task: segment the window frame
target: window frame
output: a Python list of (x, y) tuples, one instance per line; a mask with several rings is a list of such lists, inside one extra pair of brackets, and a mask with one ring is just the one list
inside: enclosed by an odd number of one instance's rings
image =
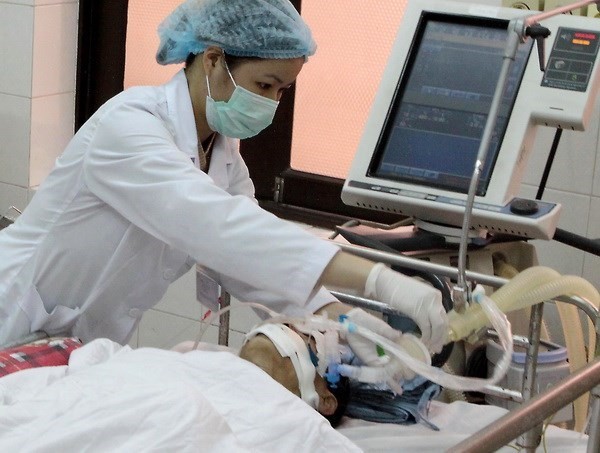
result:
[(105, 101), (124, 90), (125, 51), (128, 0), (121, 0), (117, 2), (109, 2), (93, 0), (79, 0), (78, 42), (76, 78), (75, 109), (75, 132)]
[[(272, 124), (257, 136), (241, 142), (240, 151), (247, 165), (256, 190), (256, 197), (262, 207), (281, 217), (328, 228), (332, 228), (351, 219), (357, 219), (390, 224), (400, 220), (397, 215), (348, 206), (341, 201), (342, 179), (301, 172), (291, 168), (291, 157), (295, 91), (293, 87), (283, 96)], [(75, 131), (106, 101), (124, 89), (125, 54), (128, 0), (116, 2), (106, 2), (94, 0), (79, 0), (79, 17), (75, 120)], [(291, 0), (292, 4), (300, 11), (302, 0)]]

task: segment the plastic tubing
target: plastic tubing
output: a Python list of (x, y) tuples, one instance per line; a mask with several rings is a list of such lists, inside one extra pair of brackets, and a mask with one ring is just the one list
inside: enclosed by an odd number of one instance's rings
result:
[[(498, 306), (502, 312), (506, 313), (519, 308), (523, 308), (528, 305), (518, 306), (516, 303), (520, 296), (543, 284), (547, 283), (560, 277), (560, 274), (551, 268), (536, 266), (524, 270), (506, 284), (493, 293), (490, 297)], [(465, 338), (488, 324), (488, 320), (480, 304), (471, 304), (463, 313), (459, 313), (453, 310), (448, 313), (450, 332), (449, 330), (449, 341), (457, 341)], [(533, 305), (536, 301), (528, 304)]]
[[(494, 272), (493, 274), (509, 280), (515, 277), (519, 274), (519, 270), (511, 264), (509, 264), (506, 258), (503, 253), (499, 252), (495, 252), (492, 256)], [(545, 340), (551, 340), (546, 323), (542, 318), (541, 323), (541, 338)], [(527, 320), (529, 317), (527, 314)]]
[[(589, 300), (597, 306), (600, 305), (600, 296), (594, 287), (582, 278), (573, 276), (563, 277), (552, 269), (538, 266), (527, 269), (519, 274), (490, 297), (480, 295), (478, 304), (472, 304), (464, 314), (449, 312), (450, 330), (449, 340), (454, 341), (464, 338), (480, 328), (488, 324), (488, 319), (499, 335), (504, 351), (503, 356), (495, 368), (493, 376), (488, 379), (470, 378), (448, 374), (417, 359), (390, 340), (359, 326), (355, 326), (355, 331), (362, 336), (382, 346), (388, 354), (394, 356), (409, 368), (424, 377), (445, 387), (457, 390), (470, 391), (480, 390), (487, 385), (496, 383), (504, 376), (512, 359), (512, 333), (504, 312), (522, 308), (563, 295), (576, 294)], [(320, 330), (334, 329), (343, 330), (349, 328), (343, 324), (320, 317), (296, 318), (281, 316), (259, 304), (245, 304), (265, 311), (273, 317), (265, 322), (276, 322), (311, 326)], [(230, 308), (231, 306), (212, 314), (207, 321)], [(198, 342), (205, 329), (201, 329)]]
[[(490, 296), (502, 311), (506, 312), (527, 307), (544, 301), (554, 299), (562, 295), (577, 295), (587, 300), (596, 307), (600, 307), (600, 295), (594, 286), (584, 279), (576, 276), (559, 276), (546, 282), (542, 277), (539, 284), (536, 288), (529, 283), (534, 283), (534, 279), (517, 281), (518, 277), (512, 280), (499, 290)], [(455, 312), (449, 312), (450, 333), (449, 338), (453, 341), (464, 338), (488, 323), (478, 305), (472, 304), (463, 315)], [(566, 331), (571, 330), (578, 331), (581, 335), (581, 328), (575, 329), (565, 329), (565, 335), (570, 336), (572, 344), (576, 344), (576, 339)], [(590, 337), (590, 352), (595, 350), (595, 337), (592, 330)], [(581, 345), (584, 337), (579, 337)], [(514, 287), (508, 288), (515, 281)], [(532, 272), (533, 277), (539, 276)], [(506, 288), (510, 290), (501, 291)], [(527, 272), (526, 270), (519, 276)]]
[(505, 352), (495, 368), (493, 376), (487, 379), (464, 377), (446, 373), (439, 368), (431, 366), (420, 361), (388, 339), (360, 326), (355, 326), (356, 332), (365, 338), (370, 340), (374, 343), (382, 346), (388, 355), (394, 356), (402, 363), (418, 374), (444, 387), (456, 390), (469, 391), (475, 391), (482, 390), (485, 386), (497, 383), (505, 374), (512, 358), (512, 335), (508, 321), (505, 316), (487, 296), (482, 296), (480, 304), (486, 314), (490, 316), (491, 322), (498, 333)]
[[(578, 310), (575, 306), (559, 303), (557, 307), (563, 328), (563, 331), (569, 359), (569, 367), (571, 374), (586, 364), (585, 344)], [(574, 416), (574, 430), (580, 432), (584, 430), (586, 423), (589, 399), (589, 393), (586, 393), (573, 402)], [(591, 329), (588, 328), (590, 345), (589, 352), (593, 357), (596, 337), (593, 325)]]
[[(560, 319), (569, 357), (569, 366), (571, 374), (577, 370), (581, 365), (585, 364), (585, 344), (581, 328), (578, 308), (570, 304), (560, 303), (557, 306)], [(574, 402), (574, 430), (581, 432), (585, 428), (587, 409), (589, 401), (589, 394), (586, 393), (579, 398)], [(507, 278), (513, 278), (518, 274), (518, 270), (509, 264), (503, 255), (497, 253), (493, 255), (494, 268), (495, 274)], [(596, 339), (594, 325), (588, 317), (588, 333), (590, 344), (588, 351), (588, 361), (592, 361), (595, 349), (595, 345)], [(550, 339), (546, 324), (542, 319), (542, 338)]]
[[(557, 279), (532, 290), (518, 298), (515, 303), (519, 306), (525, 306), (544, 301), (554, 299), (562, 295), (576, 295), (588, 301), (597, 308), (600, 306), (600, 295), (595, 287), (585, 279), (577, 276), (562, 276)], [(590, 358), (593, 357), (593, 352), (595, 348), (595, 336), (592, 331), (589, 339), (591, 353)], [(583, 344), (583, 337), (581, 329), (578, 325), (578, 329), (565, 329), (565, 337), (569, 334), (568, 330), (574, 330), (578, 332), (580, 336), (580, 344)], [(573, 306), (568, 306), (574, 309), (577, 314), (577, 309)], [(564, 304), (559, 304), (559, 309)], [(577, 321), (579, 324), (579, 319), (577, 316)]]
[[(499, 334), (500, 340), (505, 352), (495, 369), (494, 375), (490, 379), (471, 378), (450, 374), (421, 361), (422, 358), (416, 358), (414, 350), (409, 351), (402, 348), (396, 343), (359, 325), (352, 325), (353, 331), (377, 344), (381, 345), (390, 356), (394, 356), (403, 364), (418, 374), (440, 385), (451, 389), (463, 391), (475, 391), (483, 389), (486, 385), (493, 384), (499, 381), (504, 375), (512, 357), (512, 336), (509, 323), (505, 316), (488, 297), (484, 296), (481, 301), (486, 313), (491, 317), (493, 326)], [(263, 323), (280, 323), (296, 325), (306, 329), (311, 328), (322, 330), (348, 331), (348, 323), (344, 324), (321, 316), (309, 316), (305, 318), (296, 318), (279, 314), (261, 304), (253, 303), (245, 303), (244, 306), (249, 306), (265, 312), (272, 317)], [(237, 306), (231, 305), (212, 313), (203, 320), (204, 325), (200, 329), (194, 345), (195, 350), (203, 335), (213, 319)], [(392, 376), (389, 372), (396, 368), (392, 365), (377, 371), (378, 377), (388, 384), (393, 390), (400, 394), (402, 393), (401, 387), (390, 380)], [(416, 337), (413, 341), (420, 341)]]

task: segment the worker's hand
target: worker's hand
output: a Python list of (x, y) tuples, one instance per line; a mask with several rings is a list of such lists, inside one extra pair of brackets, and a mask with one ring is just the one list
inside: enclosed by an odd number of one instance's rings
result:
[[(392, 354), (384, 353), (386, 349), (359, 334), (349, 330), (346, 335), (346, 339), (353, 352), (365, 366), (360, 367), (359, 375), (355, 376), (359, 381), (376, 383), (382, 381), (382, 376), (386, 376), (384, 380), (397, 383), (415, 378), (415, 373)], [(347, 319), (352, 323), (384, 337), (393, 342), (406, 353), (416, 359), (428, 364), (431, 363), (429, 352), (420, 340), (411, 334), (403, 334), (390, 326), (385, 322), (359, 308), (354, 308), (346, 314)], [(385, 374), (367, 370), (371, 367), (378, 367), (385, 368)], [(395, 387), (394, 391), (401, 393), (401, 389)]]
[[(406, 333), (401, 336), (399, 340), (395, 341), (398, 347), (413, 358), (422, 362), (428, 365), (431, 365), (431, 357), (427, 348), (420, 339), (410, 333)], [(389, 366), (392, 368), (392, 373), (394, 373), (394, 369), (400, 370), (391, 375), (395, 377), (399, 374), (406, 380), (410, 380), (416, 378), (416, 373), (411, 369), (394, 357)]]
[(365, 287), (365, 297), (386, 303), (401, 312), (415, 321), (421, 332), (421, 339), (433, 354), (439, 352), (447, 341), (448, 329), (448, 319), (442, 303), (442, 296), (438, 290), (427, 284), (392, 270), (380, 262), (374, 266), (369, 275)]
[[(381, 349), (378, 350), (377, 344), (357, 333), (350, 331), (346, 334), (346, 340), (354, 353), (359, 358), (363, 364), (370, 366), (385, 366), (389, 361), (389, 357), (381, 354)], [(359, 308), (354, 308), (346, 314), (347, 320), (358, 326), (365, 328), (396, 343), (401, 337), (401, 332), (393, 328), (381, 319), (374, 316)]]

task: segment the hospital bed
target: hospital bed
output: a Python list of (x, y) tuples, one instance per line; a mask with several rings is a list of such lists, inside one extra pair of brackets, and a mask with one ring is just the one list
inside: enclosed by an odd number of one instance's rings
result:
[[(448, 451), (471, 451), (475, 452), (494, 451), (509, 444), (520, 435), (519, 446), (530, 446), (524, 451), (536, 451), (537, 447), (548, 449), (547, 438), (540, 445), (540, 437), (543, 423), (560, 409), (570, 404), (583, 394), (591, 391), (587, 445), (580, 451), (595, 452), (600, 450), (600, 363), (598, 359), (539, 395), (535, 395), (534, 384), (531, 377), (536, 375), (540, 340), (542, 304), (532, 306), (529, 324), (529, 337), (525, 339), (515, 335), (514, 341), (520, 341), (527, 351), (526, 369), (523, 374), (522, 391), (496, 386), (488, 386), (483, 393), (521, 403), (519, 407), (497, 418), (489, 419), (489, 427), (475, 423), (482, 431), (471, 431), (467, 439), (459, 442)], [(425, 260), (342, 242), (333, 241), (345, 251), (376, 261), (383, 262), (406, 269), (443, 276), (455, 281), (459, 270), (455, 267), (436, 264)], [(339, 292), (332, 292), (336, 297), (346, 303), (387, 315), (399, 316), (395, 310), (383, 303)], [(573, 305), (590, 319), (595, 328), (596, 349), (598, 345), (600, 327), (598, 309), (585, 300), (576, 297), (560, 296), (556, 302)], [(390, 445), (406, 448), (405, 437), (415, 435), (409, 427), (377, 427), (367, 423), (372, 432), (381, 432), (388, 443), (389, 451), (395, 451)], [(496, 289), (507, 283), (506, 279), (492, 275), (467, 270), (467, 279)], [(482, 421), (500, 408), (492, 406), (470, 406), (461, 409), (472, 414), (476, 420)], [(221, 319), (219, 325), (219, 341), (227, 345), (230, 319), (228, 311)], [(436, 410), (453, 412), (453, 408), (434, 402)], [(428, 438), (439, 449), (449, 447), (448, 443), (438, 443)], [(229, 296), (226, 292), (222, 299), (222, 306), (229, 305)], [(365, 428), (360, 422), (353, 421), (349, 424), (354, 427), (361, 425), (364, 432)], [(420, 448), (428, 448), (417, 439), (413, 442)], [(563, 445), (564, 451), (577, 451), (573, 444), (568, 448)], [(457, 428), (451, 424), (445, 427), (451, 431)], [(397, 435), (397, 444), (388, 442)], [(487, 331), (488, 337), (494, 338), (493, 331)], [(337, 238), (335, 232), (330, 238)]]
[[(276, 451), (356, 451), (460, 452), (514, 451), (514, 438), (540, 424), (559, 408), (589, 390), (597, 391), (600, 381), (600, 362), (595, 362), (549, 390), (511, 411), (499, 407), (475, 405), (460, 400), (450, 404), (432, 400), (428, 419), (441, 429), (435, 432), (424, 425), (392, 425), (345, 418), (337, 430), (333, 430), (320, 415), (253, 366), (227, 353), (195, 351), (182, 357), (179, 353), (147, 348), (135, 350), (117, 345), (107, 340), (97, 340), (77, 350), (68, 366), (51, 367), (22, 371), (0, 379), (0, 447), (26, 446), (19, 451), (50, 451), (60, 444), (62, 451), (79, 451), (82, 446), (90, 447), (88, 451), (124, 451), (156, 445), (167, 450), (194, 451), (201, 445), (203, 451), (245, 450)], [(559, 452), (597, 452), (598, 405), (596, 396), (593, 406), (589, 437), (576, 432), (551, 426), (546, 429), (540, 451)], [(403, 265), (422, 266), (426, 263), (354, 246), (343, 246), (347, 251), (391, 263), (401, 261)], [(338, 293), (339, 298), (371, 309), (380, 309), (379, 303)], [(484, 279), (489, 284), (502, 284), (494, 277), (469, 273), (469, 278)], [(457, 271), (434, 266), (436, 272), (452, 273)], [(45, 334), (38, 333), (23, 340), (28, 342)], [(219, 328), (227, 328), (224, 321)]]
[[(370, 447), (377, 451), (392, 451), (396, 448), (409, 448), (411, 441), (416, 451), (440, 451), (447, 448), (453, 452), (475, 452), (496, 451), (508, 445), (521, 435), (526, 436), (520, 442), (520, 446), (529, 445), (529, 451), (535, 451), (538, 446), (552, 452), (551, 443), (548, 430), (541, 445), (540, 438), (542, 424), (560, 409), (569, 404), (585, 393), (591, 391), (589, 438), (572, 432), (581, 444), (562, 444), (563, 439), (568, 443), (574, 439), (567, 435), (565, 439), (561, 438), (565, 431), (559, 429), (553, 433), (558, 436), (558, 451), (585, 451), (589, 453), (600, 451), (600, 363), (599, 359), (538, 395), (534, 395), (530, 380), (536, 371), (540, 337), (540, 303), (532, 308), (530, 323), (530, 335), (526, 343), (533, 346), (527, 348), (527, 368), (523, 376), (523, 392), (496, 386), (489, 386), (483, 392), (522, 403), (518, 408), (506, 413), (500, 407), (468, 405), (461, 407), (461, 414), (478, 421), (471, 424), (472, 431), (460, 433), (450, 442), (442, 434), (439, 444), (432, 433), (425, 434), (425, 427), (408, 428), (404, 426), (391, 427), (350, 420), (347, 425), (366, 436), (372, 435), (371, 440), (376, 444), (380, 442), (388, 447)], [(335, 241), (343, 250), (372, 260), (456, 279), (458, 269), (405, 256)], [(335, 296), (345, 303), (388, 315), (400, 315), (386, 304), (334, 291)], [(591, 320), (596, 329), (595, 334), (598, 342), (600, 329), (598, 309), (586, 301), (575, 297), (559, 297), (559, 302), (574, 305)], [(495, 288), (505, 285), (507, 280), (496, 276), (467, 271), (467, 279)], [(226, 345), (229, 328), (229, 312), (219, 322), (219, 341)], [(435, 418), (447, 419), (443, 412), (452, 413), (457, 407), (434, 402), (435, 410), (440, 412)], [(443, 427), (450, 432), (459, 433), (462, 429), (451, 422)], [(353, 438), (354, 433), (343, 425), (341, 430)], [(225, 293), (222, 306), (227, 306), (230, 297)], [(480, 424), (483, 419), (489, 423)]]
[[(46, 367), (22, 371), (0, 379), (0, 445), (3, 451), (41, 452), (66, 451), (145, 451), (151, 448), (160, 451), (233, 451), (324, 452), (329, 451), (440, 452), (466, 441), (480, 428), (501, 418), (507, 411), (493, 406), (485, 407), (458, 401), (450, 404), (433, 401), (428, 418), (441, 429), (435, 432), (421, 424), (408, 426), (374, 423), (346, 418), (336, 431), (319, 414), (256, 367), (227, 352), (195, 351), (184, 354), (151, 348), (131, 349), (100, 338), (71, 353), (70, 366)], [(546, 450), (552, 452), (586, 452), (586, 436), (550, 426), (545, 435)], [(513, 451), (512, 447), (497, 448), (489, 443), (469, 449), (456, 446), (454, 451)]]
[[(178, 409), (183, 413), (200, 410), (193, 402), (184, 407), (175, 392), (173, 399), (155, 401), (145, 397), (136, 386), (140, 374), (148, 374), (147, 361), (156, 358), (167, 368), (178, 362), (170, 351), (148, 350), (142, 366), (133, 351), (104, 340), (81, 349), (78, 359), (66, 366), (21, 371), (0, 380), (0, 401), (5, 410), (0, 411), (0, 446), (28, 445), (49, 452), (57, 442), (68, 451), (69, 445), (81, 447), (91, 435), (106, 431), (111, 432), (102, 443), (90, 444), (90, 451), (112, 448), (118, 449), (124, 432), (128, 432), (130, 448), (141, 447), (149, 443), (164, 442), (165, 448), (191, 449), (198, 440), (185, 431), (197, 429), (197, 433), (220, 433), (219, 447), (232, 441), (232, 432), (215, 430), (214, 422), (198, 421), (206, 427), (199, 429), (193, 422), (173, 424), (171, 414)], [(335, 433), (314, 410), (291, 410), (300, 400), (290, 394), (281, 394), (279, 384), (269, 380), (260, 380), (260, 385), (272, 400), (259, 403), (266, 409), (285, 404), (289, 416), (286, 422), (291, 426), (301, 425), (319, 431), (320, 437), (316, 439), (280, 423), (273, 423), (274, 416), (265, 411), (265, 422), (253, 427), (253, 435), (235, 433), (235, 442), (270, 449), (269, 436), (277, 438), (287, 429), (287, 441), (278, 445), (278, 451), (302, 451), (297, 447), (298, 437), (304, 438), (305, 451), (333, 448), (337, 451), (354, 451), (355, 446), (365, 451), (441, 451), (449, 448), (453, 451), (497, 451), (521, 434), (540, 425), (548, 416), (592, 388), (594, 396), (589, 438), (578, 433), (550, 426), (544, 434), (544, 444), (547, 451), (593, 452), (598, 450), (598, 388), (600, 381), (600, 364), (594, 363), (538, 397), (526, 402), (518, 409), (509, 412), (500, 407), (474, 405), (460, 400), (449, 404), (438, 401), (431, 402), (429, 420), (441, 429), (435, 432), (423, 425), (391, 425), (346, 418)], [(165, 381), (196, 387), (198, 392), (210, 391), (210, 398), (199, 397), (199, 401), (218, 413), (219, 420), (235, 431), (239, 425), (256, 419), (255, 411), (246, 403), (244, 395), (233, 392), (227, 385), (233, 375), (251, 374), (250, 382), (258, 378), (235, 358), (213, 359), (191, 360), (183, 374), (194, 379), (196, 383), (170, 375), (164, 377)], [(428, 263), (417, 259), (335, 241), (344, 250), (367, 258), (452, 278), (458, 269)], [(156, 418), (166, 433), (156, 437), (150, 430), (139, 429), (140, 418), (128, 411), (129, 417), (115, 417), (123, 412), (123, 404), (149, 406), (157, 413), (166, 412), (167, 423), (164, 418)], [(69, 412), (55, 412), (70, 385), (80, 387), (83, 383), (94, 386), (99, 398), (85, 401), (86, 411), (80, 409), (75, 398)], [(336, 292), (337, 297), (348, 303), (385, 314), (398, 314), (383, 303)], [(220, 317), (218, 341), (219, 345), (227, 345), (230, 318), (227, 312)], [(506, 283), (502, 278), (470, 272), (468, 278), (496, 287)], [(43, 332), (35, 332), (0, 348), (5, 349), (34, 342), (48, 336)], [(565, 300), (575, 304), (597, 324), (598, 312), (582, 300)], [(119, 378), (120, 389), (106, 389), (106, 369)], [(489, 391), (522, 401), (523, 396), (500, 388)], [(107, 415), (90, 421), (94, 406)], [(221, 298), (222, 307), (229, 305), (229, 295), (225, 292)], [(34, 432), (40, 432), (40, 443), (30, 443)], [(15, 420), (19, 420), (23, 434), (13, 429)], [(101, 397), (109, 390), (115, 394), (113, 400)], [(223, 412), (222, 405), (238, 413), (235, 417), (229, 412)], [(54, 434), (49, 437), (41, 434), (51, 428)], [(122, 400), (122, 391), (129, 392), (127, 401)], [(528, 373), (535, 373), (535, 359), (533, 364)], [(12, 221), (4, 216), (4, 227)]]
[[(337, 451), (445, 451), (514, 451), (509, 445), (521, 434), (540, 425), (549, 416), (584, 392), (593, 391), (589, 437), (572, 431), (549, 426), (544, 433), (543, 444), (544, 451), (597, 452), (598, 447), (600, 364), (595, 362), (544, 393), (509, 411), (500, 407), (476, 405), (461, 401), (450, 403), (432, 401), (428, 419), (441, 430), (433, 431), (424, 425), (398, 425), (377, 423), (345, 418), (336, 432), (315, 412), (294, 396), (282, 391), (278, 383), (254, 374), (251, 367), (233, 358), (191, 357), (180, 377), (164, 371), (180, 365), (175, 353), (158, 350), (141, 350), (145, 356), (141, 365), (134, 350), (102, 340), (81, 348), (78, 358), (69, 365), (22, 371), (0, 379), (0, 402), (4, 406), (0, 414), (0, 447), (20, 445), (22, 451), (27, 451), (27, 445), (49, 452), (59, 442), (64, 451), (83, 445), (100, 432), (109, 432), (103, 442), (90, 446), (90, 452), (108, 448), (117, 450), (124, 445), (133, 448), (155, 443), (182, 451), (193, 450), (198, 439), (187, 432), (197, 430), (197, 435), (211, 431), (214, 437), (220, 437), (219, 448), (235, 441), (240, 449), (252, 446), (268, 451), (275, 449), (268, 439), (279, 438), (287, 428), (286, 441), (278, 444), (278, 451), (303, 451), (298, 446), (299, 438), (303, 438), (304, 451), (319, 451), (333, 448)], [(372, 259), (453, 278), (458, 269), (425, 262), (417, 259), (335, 241), (346, 251)], [(141, 386), (140, 375), (149, 375), (148, 362), (154, 360), (162, 363), (155, 380), (164, 379), (170, 392), (173, 382), (203, 394), (183, 405), (179, 394), (173, 390), (172, 399), (155, 400), (143, 392), (152, 392), (146, 381)], [(252, 425), (252, 434), (241, 428), (256, 419), (255, 409), (248, 405), (243, 391), (255, 392), (258, 385), (271, 400), (258, 402), (264, 409), (264, 422)], [(345, 302), (382, 313), (395, 314), (394, 310), (381, 303), (341, 293), (335, 294)], [(197, 427), (193, 418), (175, 424), (184, 414), (197, 411), (203, 404), (206, 411), (230, 428), (223, 430), (200, 416)], [(163, 427), (160, 435), (140, 427), (139, 411), (161, 413), (166, 417), (149, 416)], [(469, 271), (468, 278), (495, 287), (505, 284), (505, 279)], [(91, 386), (91, 396), (80, 406), (69, 389), (72, 385), (80, 389), (83, 384)], [(228, 312), (220, 318), (218, 343), (227, 345), (230, 319)], [(581, 300), (565, 298), (566, 302), (574, 303), (597, 324), (598, 311)], [(25, 344), (47, 337), (44, 332), (35, 332), (1, 348)], [(66, 391), (72, 399), (69, 411), (58, 412)], [(284, 424), (269, 410), (279, 413), (282, 404), (289, 415)], [(229, 386), (232, 376), (250, 375), (243, 387), (237, 382)], [(297, 431), (297, 424), (319, 432), (319, 438), (309, 437), (305, 431)], [(494, 392), (515, 399), (515, 392), (503, 389), (488, 389)], [(119, 379), (119, 388), (111, 388), (106, 373)], [(90, 421), (90, 412), (106, 414)], [(226, 292), (221, 299), (225, 307), (230, 301)], [(128, 444), (121, 444), (125, 432), (130, 439)], [(22, 431), (14, 429), (15, 420), (19, 421)], [(123, 404), (131, 405), (123, 417)], [(39, 443), (30, 443), (39, 432)], [(529, 373), (536, 373), (534, 361)], [(211, 443), (204, 450), (211, 451)], [(107, 391), (113, 398), (106, 398)]]
[[(26, 370), (0, 378), (0, 447), (9, 451), (55, 451), (59, 444), (61, 451), (120, 451), (144, 450), (150, 445), (172, 451), (286, 451), (317, 451), (438, 452), (447, 450), (459, 452), (514, 451), (510, 441), (519, 433), (541, 422), (561, 405), (573, 399), (583, 391), (598, 385), (600, 369), (597, 362), (557, 386), (550, 392), (510, 412), (496, 406), (483, 406), (457, 401), (450, 404), (432, 401), (428, 419), (441, 430), (433, 431), (424, 425), (400, 425), (375, 423), (346, 418), (335, 431), (320, 415), (255, 367), (228, 353), (197, 351), (183, 355), (170, 351), (146, 348), (135, 350), (117, 345), (107, 340), (96, 340), (75, 351), (68, 366), (49, 367)], [(543, 452), (596, 452), (591, 439), (576, 432), (549, 426), (544, 435)]]
[[(355, 446), (365, 451), (428, 451), (477, 452), (502, 450), (521, 435), (539, 436), (541, 424), (561, 407), (568, 404), (585, 392), (592, 391), (589, 436), (551, 426), (546, 428), (543, 439), (543, 447), (546, 451), (597, 452), (600, 444), (599, 430), (600, 424), (600, 362), (596, 361), (541, 394), (529, 399), (532, 395), (501, 388), (487, 388), (490, 393), (523, 402), (519, 408), (510, 411), (494, 406), (483, 406), (457, 401), (449, 404), (433, 400), (430, 410), (430, 421), (439, 427), (441, 431), (433, 432), (422, 424), (409, 426), (375, 423), (346, 418), (335, 433), (316, 412), (300, 410), (297, 415), (287, 407), (298, 398), (280, 394), (278, 383), (260, 379), (260, 384), (273, 399), (270, 403), (260, 402), (264, 408), (285, 406), (290, 416), (286, 422), (291, 426), (299, 425), (316, 429), (321, 437), (305, 443), (306, 451), (334, 448), (338, 451), (354, 451)], [(88, 385), (95, 385), (99, 396), (106, 392), (105, 367), (114, 375), (124, 373), (119, 382), (129, 393), (128, 405), (156, 405), (152, 408), (158, 412), (165, 411), (165, 405), (186, 412), (199, 410), (195, 405), (183, 407), (177, 399), (182, 395), (176, 393), (173, 400), (142, 402), (143, 397), (135, 387), (139, 373), (147, 372), (146, 363), (154, 354), (167, 368), (171, 361), (178, 362), (170, 352), (150, 349), (141, 367), (134, 352), (127, 348), (119, 353), (121, 347), (105, 340), (87, 347), (76, 362), (66, 366), (23, 371), (0, 380), (0, 400), (5, 409), (0, 416), (0, 445), (27, 444), (33, 431), (46, 431), (51, 425), (55, 433), (49, 438), (42, 436), (38, 447), (49, 452), (56, 441), (65, 447), (79, 445), (92, 434), (111, 429), (115, 438), (109, 435), (98, 448), (117, 447), (124, 432), (138, 426), (140, 420), (133, 415), (128, 419), (113, 417), (123, 411), (120, 391), (110, 388), (116, 395), (114, 400), (103, 398), (84, 402), (89, 411), (95, 405), (108, 416), (89, 422), (90, 413), (76, 408), (70, 413), (53, 413), (51, 407), (60, 406), (58, 399), (65, 395), (56, 388), (83, 385), (77, 379), (78, 373), (84, 370), (83, 378)], [(165, 378), (186, 386), (199, 387), (198, 392), (226, 387), (232, 375), (246, 373), (255, 376), (234, 358), (213, 360), (204, 358), (199, 362), (192, 360), (186, 373), (202, 384), (195, 384), (171, 375)], [(458, 269), (400, 255), (335, 241), (345, 251), (377, 261), (455, 279)], [(243, 394), (233, 395), (228, 388), (223, 394), (211, 393), (210, 409), (218, 413), (222, 423), (236, 427), (256, 418), (255, 411), (246, 403)], [(148, 430), (139, 430), (138, 434), (129, 433), (130, 446), (141, 446), (160, 441), (166, 446), (184, 451), (200, 440), (185, 433), (195, 429), (196, 424), (165, 424), (164, 419), (159, 419), (168, 435), (157, 438)], [(220, 432), (219, 446), (234, 442), (270, 449), (269, 436), (278, 439), (287, 426), (279, 422), (272, 426), (273, 414), (265, 413), (265, 422), (254, 426), (252, 437), (228, 431), (214, 431), (213, 422), (199, 421), (214, 433)], [(388, 315), (399, 314), (385, 304), (338, 292), (336, 296), (344, 302)], [(539, 318), (531, 317), (531, 332), (527, 371), (524, 375), (525, 390), (527, 376), (535, 375), (537, 347), (539, 336)], [(566, 297), (561, 301), (575, 305), (594, 322), (598, 338), (598, 310), (583, 300)], [(286, 442), (279, 445), (278, 451), (298, 451), (298, 437), (305, 439), (307, 433), (288, 428)], [(468, 279), (497, 288), (506, 283), (505, 279), (475, 272), (467, 272)], [(218, 343), (227, 346), (230, 320), (228, 311), (220, 317)], [(48, 337), (43, 332), (36, 332), (9, 344), (2, 345), (1, 350)], [(7, 430), (17, 418), (26, 430), (21, 438), (15, 429)], [(222, 307), (229, 305), (229, 295), (225, 292), (221, 298)], [(39, 399), (29, 390), (23, 394), (25, 388), (37, 388)], [(67, 429), (79, 417), (76, 431)], [(530, 450), (534, 452), (538, 444), (534, 437)], [(220, 405), (226, 405), (230, 412), (223, 413)], [(198, 401), (210, 405), (202, 395)], [(11, 222), (4, 217), (4, 227)], [(115, 371), (112, 366), (119, 366), (121, 371)], [(68, 379), (75, 375), (75, 384)], [(63, 436), (62, 430), (71, 434)], [(90, 443), (91, 452), (96, 447)]]

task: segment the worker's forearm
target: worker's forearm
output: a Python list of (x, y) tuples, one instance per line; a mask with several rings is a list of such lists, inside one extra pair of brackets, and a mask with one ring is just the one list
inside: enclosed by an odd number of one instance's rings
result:
[[(332, 290), (337, 290), (362, 296), (364, 294), (366, 282), (370, 272), (375, 263), (364, 258), (341, 251), (334, 256), (324, 271), (318, 285), (323, 285)], [(326, 313), (330, 319), (338, 319), (340, 315), (346, 313), (354, 307), (338, 302), (333, 302), (320, 308), (316, 313), (321, 314)]]
[(363, 296), (367, 278), (375, 263), (364, 258), (341, 251), (334, 256), (324, 271), (320, 280), (320, 284), (332, 289), (337, 289)]

